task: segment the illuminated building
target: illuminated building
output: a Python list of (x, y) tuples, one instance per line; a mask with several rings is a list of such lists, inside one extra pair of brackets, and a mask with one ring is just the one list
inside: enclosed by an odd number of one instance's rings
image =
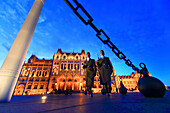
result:
[[(71, 53), (64, 52), (63, 53), (61, 49), (58, 49), (57, 53), (54, 54), (53, 59), (39, 59), (34, 55), (33, 55), (29, 58), (27, 62), (24, 63), (22, 68), (20, 74), (15, 90), (14, 95), (25, 95), (42, 94), (49, 93), (53, 92), (54, 89), (68, 90), (79, 91), (85, 90), (86, 83), (85, 82), (85, 73), (83, 68), (83, 64), (86, 59), (86, 55), (84, 50), (81, 51), (81, 53), (74, 53), (74, 51)], [(137, 86), (137, 82), (140, 76), (140, 74), (136, 72), (131, 74), (130, 76), (118, 76), (115, 74), (115, 70), (113, 68), (114, 74), (111, 75), (111, 80), (112, 92), (116, 92), (116, 88), (120, 88), (120, 81), (122, 80), (124, 84), (127, 89), (135, 89)], [(94, 87), (91, 89), (96, 93), (100, 93), (103, 86), (100, 83), (99, 75), (98, 70), (94, 79)], [(137, 91), (139, 90), (135, 90), (133, 91)], [(97, 60), (96, 63), (97, 65)]]

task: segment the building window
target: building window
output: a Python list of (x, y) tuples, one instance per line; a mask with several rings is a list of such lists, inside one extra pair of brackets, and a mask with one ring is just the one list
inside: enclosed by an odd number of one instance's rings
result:
[(27, 89), (31, 89), (31, 85), (28, 85)]
[(43, 81), (45, 81), (45, 79), (40, 80)]
[(84, 57), (83, 55), (83, 59), (84, 61)]
[(59, 57), (60, 56), (57, 56), (57, 60)]
[(36, 82), (40, 80), (38, 79), (35, 80)]
[(44, 85), (42, 85), (41, 84), (40, 89), (43, 89)]
[(38, 77), (39, 73), (39, 71), (38, 71), (36, 76)]
[(28, 80), (31, 81), (33, 81), (33, 79)]
[(66, 56), (64, 56), (63, 59), (66, 59)]
[(68, 69), (70, 69), (70, 64), (68, 64)]
[(34, 75), (35, 71), (32, 72), (32, 78)]
[(64, 64), (64, 69), (66, 69), (66, 64)]
[(45, 76), (47, 76), (47, 70), (45, 73)]
[(38, 67), (38, 70), (42, 70), (42, 67)]
[(76, 64), (74, 64), (74, 68), (76, 71)]
[(43, 72), (42, 76), (45, 76), (45, 72)]
[(61, 64), (61, 69), (63, 69), (63, 64)]
[(39, 73), (39, 76), (41, 76), (41, 70)]
[(37, 89), (37, 86), (39, 85), (34, 85), (34, 89)]
[(46, 68), (45, 66), (43, 70), (48, 70), (47, 66)]
[(78, 56), (76, 56), (77, 61), (78, 60)]

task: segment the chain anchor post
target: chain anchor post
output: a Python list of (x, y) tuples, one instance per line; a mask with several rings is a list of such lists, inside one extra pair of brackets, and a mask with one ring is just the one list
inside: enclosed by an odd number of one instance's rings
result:
[(139, 79), (138, 84), (138, 88), (141, 94), (145, 96), (146, 97), (163, 97), (165, 95), (166, 91), (166, 89), (163, 83), (158, 79), (154, 77), (149, 76), (149, 74), (148, 69), (147, 69), (145, 64), (144, 63), (140, 63), (139, 65), (142, 69), (140, 71), (141, 74), (143, 74), (143, 77)]

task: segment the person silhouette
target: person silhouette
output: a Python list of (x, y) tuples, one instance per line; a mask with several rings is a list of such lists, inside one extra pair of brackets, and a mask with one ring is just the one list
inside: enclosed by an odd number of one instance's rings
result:
[(97, 64), (100, 76), (100, 84), (104, 85), (102, 86), (106, 88), (106, 92), (108, 96), (110, 96), (111, 90), (111, 75), (113, 71), (113, 67), (109, 59), (109, 58), (104, 56), (104, 51), (102, 50), (100, 51), (101, 57), (98, 61)]
[(90, 95), (91, 93), (91, 97), (93, 97), (93, 93), (91, 89), (94, 84), (94, 78), (96, 74), (96, 69), (95, 60), (90, 58), (90, 52), (87, 52), (87, 58), (85, 62), (84, 61), (83, 69), (85, 69), (85, 73), (86, 87), (85, 96), (87, 94), (87, 90)]

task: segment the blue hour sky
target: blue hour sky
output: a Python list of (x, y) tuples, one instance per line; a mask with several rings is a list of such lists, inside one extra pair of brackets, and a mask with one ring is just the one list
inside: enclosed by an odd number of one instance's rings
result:
[[(170, 86), (170, 75), (169, 77), (170, 63), (170, 44), (169, 46), (170, 40), (170, 0), (101, 0), (78, 0), (84, 7), (94, 19), (93, 23), (100, 29), (102, 28), (111, 39), (111, 40), (138, 68), (139, 62), (144, 62), (146, 65), (150, 73), (155, 77), (161, 80), (165, 84)], [(103, 49), (112, 62), (115, 69), (117, 75), (130, 75), (133, 71), (131, 68), (125, 65), (124, 61), (119, 60), (109, 48), (105, 45), (95, 36), (96, 32), (88, 26), (85, 26), (82, 22), (73, 12), (67, 4), (62, 0), (46, 0), (36, 28), (25, 60), (27, 60), (33, 53), (39, 58), (52, 59), (54, 53), (56, 53), (59, 47), (65, 52), (73, 52), (71, 51), (80, 52), (83, 48), (87, 53), (87, 51), (91, 52), (91, 57), (97, 60), (100, 55), (100, 50)], [(26, 17), (34, 2), (34, 0), (1, 0), (0, 3), (0, 67), (7, 56), (9, 50), (19, 31)]]

